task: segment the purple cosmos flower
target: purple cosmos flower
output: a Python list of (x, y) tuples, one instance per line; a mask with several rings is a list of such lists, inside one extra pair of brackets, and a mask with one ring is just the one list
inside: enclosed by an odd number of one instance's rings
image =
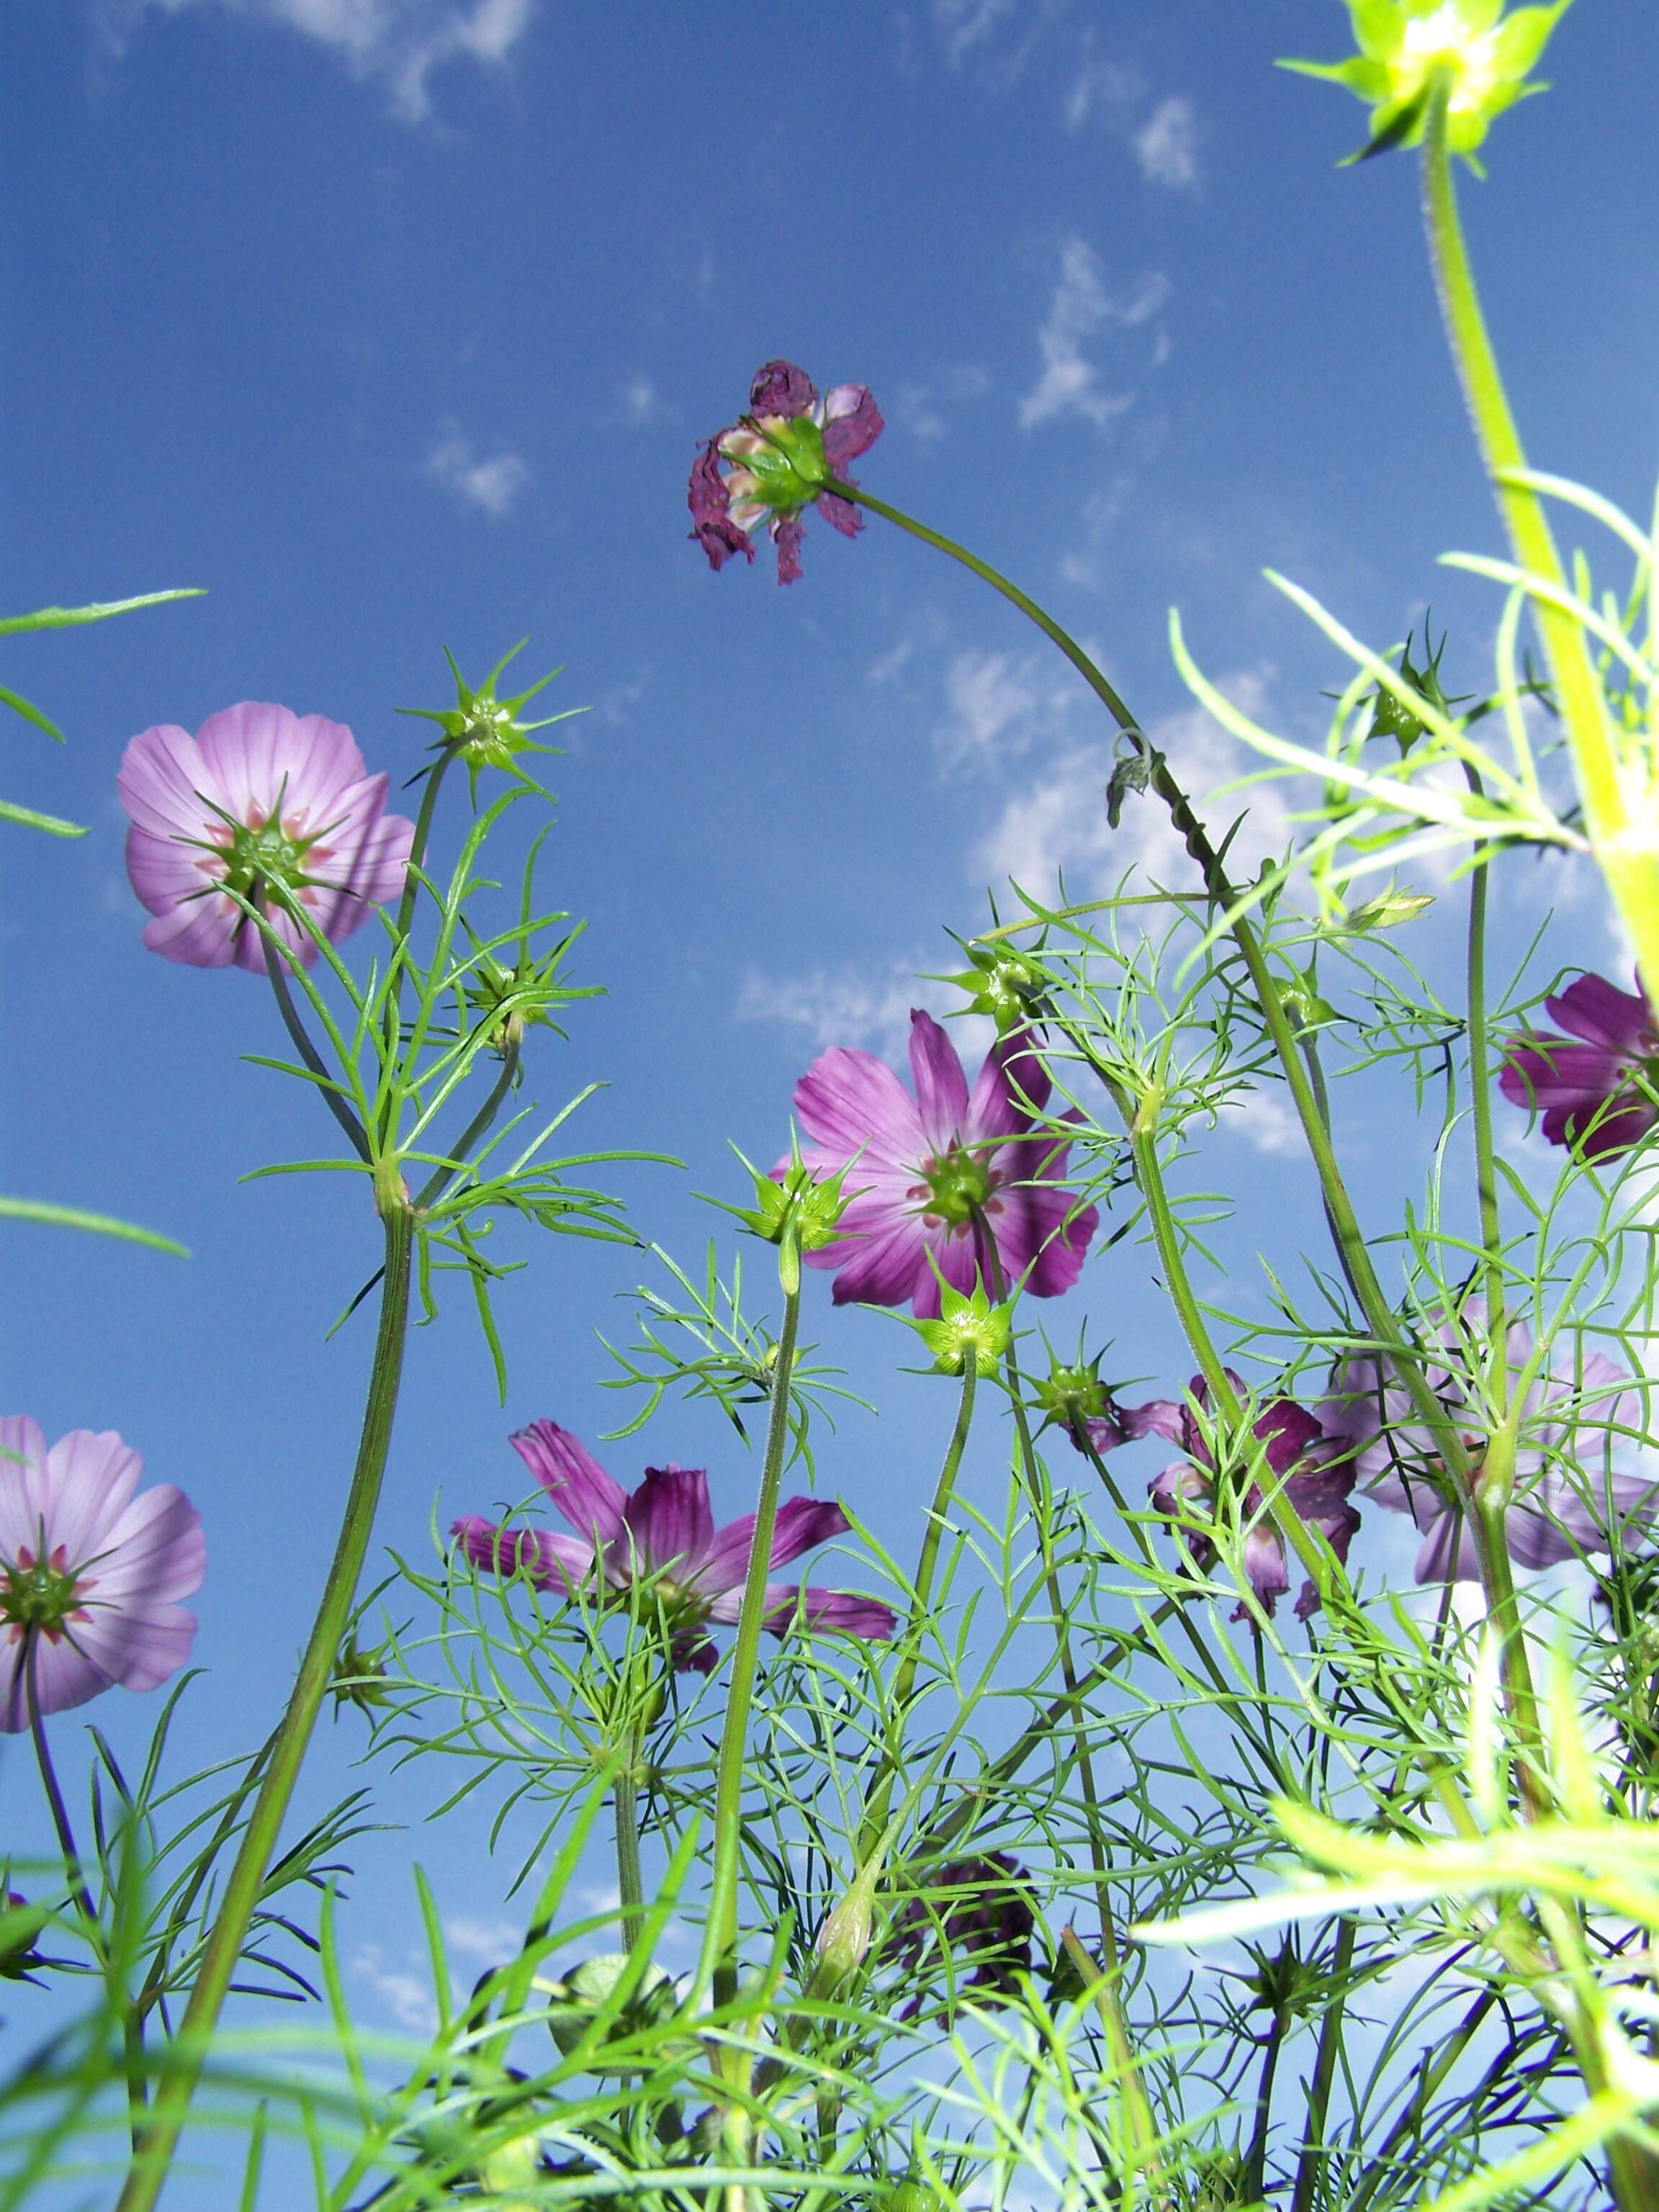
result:
[[(1659, 1510), (1659, 1477), (1616, 1470), (1610, 1463), (1620, 1434), (1642, 1426), (1631, 1376), (1602, 1353), (1536, 1375), (1524, 1394), (1512, 1498), (1505, 1520), (1509, 1549), (1517, 1564), (1534, 1569), (1609, 1548), (1612, 1536), (1626, 1544), (1642, 1540)], [(1479, 1578), (1478, 1554), (1467, 1500), (1454, 1494), (1438, 1443), (1386, 1364), (1369, 1353), (1340, 1364), (1317, 1416), (1328, 1433), (1344, 1437), (1353, 1475), (1384, 1509), (1411, 1514), (1424, 1538), (1414, 1568), (1418, 1583)], [(1477, 1294), (1437, 1326), (1449, 1356), (1426, 1363), (1425, 1377), (1478, 1467), (1492, 1423), (1479, 1382), (1470, 1379), (1466, 1347), (1484, 1342), (1485, 1304)], [(1517, 1321), (1507, 1329), (1506, 1352), (1512, 1394), (1534, 1351), (1530, 1332)]]
[(118, 786), (131, 823), (125, 843), (128, 873), (143, 905), (155, 917), (143, 933), (145, 945), (173, 961), (210, 968), (234, 963), (257, 973), (266, 972), (265, 939), (230, 893), (263, 907), (273, 930), (302, 965), (314, 959), (316, 945), (285, 902), (298, 901), (325, 938), (337, 943), (360, 927), (375, 904), (395, 898), (404, 888), (414, 830), (410, 820), (385, 812), (387, 777), (368, 775), (349, 729), (314, 715), (300, 718), (282, 706), (246, 702), (210, 716), (194, 739), (176, 725), (155, 726), (129, 741)]
[(806, 374), (788, 362), (773, 361), (758, 371), (751, 388), (749, 413), (704, 444), (692, 468), (688, 500), (695, 526), (690, 535), (702, 545), (716, 571), (735, 553), (755, 558), (750, 532), (764, 522), (777, 550), (779, 582), (785, 585), (799, 578), (804, 508), (816, 502), (828, 522), (848, 537), (856, 536), (863, 522), (854, 503), (826, 487), (831, 479), (851, 483), (847, 465), (869, 448), (885, 426), (873, 398), (863, 386), (837, 385), (822, 399)]
[(1098, 1217), (1094, 1206), (1079, 1206), (1064, 1187), (1068, 1142), (1040, 1125), (1051, 1083), (1028, 1030), (1015, 1030), (992, 1046), (970, 1095), (961, 1060), (944, 1031), (925, 1012), (913, 1011), (909, 1052), (917, 1096), (913, 1099), (888, 1066), (865, 1051), (834, 1047), (818, 1057), (796, 1086), (793, 1103), (810, 1140), (801, 1157), (815, 1176), (847, 1169), (853, 1196), (842, 1218), (842, 1237), (804, 1256), (807, 1265), (838, 1269), (834, 1301), (913, 1305), (920, 1318), (939, 1318), (942, 1294), (934, 1263), (952, 1289), (970, 1294), (978, 1278), (998, 1299), (1020, 1282), (1036, 1296), (1056, 1296), (1075, 1283)]
[[(1361, 1517), (1347, 1499), (1356, 1478), (1346, 1436), (1330, 1434), (1326, 1425), (1287, 1397), (1268, 1401), (1252, 1425), (1252, 1434), (1264, 1443), (1267, 1467), (1280, 1481), (1282, 1494), (1303, 1520), (1318, 1529), (1342, 1563)], [(1187, 1456), (1164, 1468), (1150, 1486), (1153, 1504), (1162, 1513), (1189, 1518), (1192, 1507), (1212, 1510), (1216, 1490), (1215, 1457), (1201, 1416), (1208, 1402), (1208, 1386), (1202, 1376), (1193, 1377), (1188, 1403), (1158, 1401), (1121, 1411), (1125, 1436), (1161, 1435), (1179, 1444)], [(1265, 1505), (1261, 1487), (1252, 1481), (1243, 1499), (1243, 1561), (1256, 1596), (1269, 1616), (1291, 1584), (1285, 1542)], [(1317, 1586), (1306, 1580), (1294, 1608), (1298, 1619), (1307, 1619), (1321, 1604)], [(1215, 1546), (1200, 1533), (1188, 1531), (1188, 1542), (1201, 1569), (1215, 1558)], [(1229, 1378), (1242, 1397), (1245, 1393), (1242, 1379), (1229, 1370)], [(1232, 1618), (1246, 1618), (1248, 1609), (1242, 1602)]]
[[(674, 1666), (712, 1673), (718, 1657), (704, 1624), (737, 1622), (753, 1540), (754, 1515), (742, 1516), (717, 1530), (713, 1524), (705, 1471), (671, 1466), (650, 1469), (630, 1496), (605, 1471), (574, 1436), (544, 1419), (511, 1437), (514, 1449), (577, 1534), (570, 1537), (538, 1528), (502, 1527), (471, 1515), (456, 1521), (451, 1531), (474, 1566), (524, 1575), (537, 1587), (571, 1595), (599, 1588), (629, 1595), (643, 1584), (667, 1624)], [(896, 1618), (885, 1605), (825, 1589), (768, 1583), (766, 1626), (781, 1637), (801, 1617), (805, 1626), (878, 1640), (891, 1638)], [(769, 1565), (777, 1568), (847, 1531), (848, 1523), (837, 1505), (797, 1495), (778, 1509)]]
[[(910, 1899), (894, 1917), (890, 1936), (891, 1955), (912, 1982), (947, 1960), (951, 1984), (959, 1993), (975, 1992), (981, 2003), (1006, 2002), (1019, 1995), (1019, 1975), (1030, 1970), (1036, 1913), (1024, 1869), (1011, 1854), (1000, 1851), (950, 1862), (928, 1878), (925, 1892)], [(914, 2019), (922, 2009), (923, 1997), (917, 1994), (901, 2009), (901, 2019)]]
[(1545, 1000), (1547, 1012), (1572, 1038), (1546, 1032), (1511, 1041), (1498, 1083), (1504, 1097), (1517, 1105), (1542, 1109), (1542, 1132), (1550, 1143), (1576, 1146), (1589, 1159), (1609, 1158), (1634, 1147), (1659, 1118), (1659, 1106), (1638, 1085), (1637, 1078), (1653, 1088), (1659, 1068), (1659, 1027), (1645, 995), (1626, 994), (1598, 975), (1585, 971), (1565, 991)]
[(114, 1432), (72, 1431), (47, 1449), (40, 1425), (27, 1416), (0, 1417), (0, 1730), (15, 1734), (28, 1727), (30, 1698), (42, 1715), (75, 1707), (117, 1683), (136, 1689), (154, 1688), (185, 1663), (195, 1632), (196, 1618), (177, 1602), (199, 1588), (205, 1562), (200, 1517), (174, 1486), (162, 1484), (135, 1498), (142, 1458)]

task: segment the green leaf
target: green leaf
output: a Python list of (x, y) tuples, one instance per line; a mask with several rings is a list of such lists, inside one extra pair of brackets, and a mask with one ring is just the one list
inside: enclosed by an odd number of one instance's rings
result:
[(0, 635), (84, 624), (161, 603), (206, 595), (201, 588), (185, 587), (145, 594), (112, 603), (94, 603), (71, 609), (51, 605), (19, 616), (0, 617)]
[(9, 820), (27, 827), (34, 828), (53, 836), (74, 838), (87, 835), (86, 827), (0, 799), (0, 820)]
[(30, 722), (61, 744), (64, 742), (64, 734), (43, 712), (21, 696), (0, 686), (0, 701), (25, 720)]
[(135, 1243), (182, 1257), (191, 1256), (187, 1248), (170, 1237), (112, 1217), (52, 1203), (0, 1196), (0, 1217), (34, 1221), (50, 1225), (78, 1229)]

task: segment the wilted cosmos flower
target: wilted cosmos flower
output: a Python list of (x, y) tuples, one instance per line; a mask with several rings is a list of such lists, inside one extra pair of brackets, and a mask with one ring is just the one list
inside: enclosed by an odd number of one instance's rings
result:
[[(1263, 1443), (1267, 1468), (1279, 1482), (1279, 1493), (1304, 1521), (1319, 1530), (1340, 1560), (1345, 1561), (1361, 1516), (1348, 1501), (1356, 1477), (1346, 1435), (1331, 1435), (1324, 1424), (1290, 1398), (1269, 1401), (1252, 1424), (1252, 1434)], [(1217, 1486), (1214, 1453), (1205, 1420), (1210, 1395), (1205, 1378), (1194, 1376), (1186, 1404), (1158, 1400), (1120, 1412), (1125, 1437), (1158, 1434), (1179, 1444), (1187, 1456), (1164, 1468), (1150, 1487), (1153, 1504), (1162, 1513), (1190, 1516), (1193, 1508), (1212, 1510)], [(1260, 1483), (1252, 1480), (1243, 1498), (1243, 1562), (1255, 1595), (1269, 1616), (1291, 1584), (1285, 1541), (1266, 1507)], [(1298, 1619), (1307, 1619), (1321, 1604), (1316, 1584), (1305, 1580), (1295, 1608)], [(1215, 1547), (1199, 1532), (1188, 1531), (1188, 1541), (1201, 1568), (1215, 1556)], [(1243, 1380), (1228, 1370), (1230, 1381), (1243, 1397)], [(1245, 1618), (1249, 1608), (1241, 1603), (1233, 1618)]]
[(846, 465), (869, 448), (885, 425), (869, 390), (855, 385), (835, 386), (823, 399), (803, 370), (781, 360), (766, 363), (753, 380), (747, 414), (705, 443), (692, 469), (688, 499), (694, 526), (691, 532), (717, 571), (734, 553), (755, 558), (750, 532), (764, 522), (777, 550), (779, 583), (788, 584), (800, 576), (799, 550), (805, 507), (816, 503), (828, 522), (850, 538), (863, 526), (854, 504), (826, 486), (831, 479), (850, 483)]
[(917, 1316), (937, 1320), (942, 1312), (939, 1273), (953, 1290), (971, 1294), (977, 1277), (998, 1299), (1021, 1283), (1036, 1296), (1056, 1296), (1075, 1283), (1098, 1218), (1095, 1206), (1079, 1206), (1064, 1187), (1068, 1142), (1041, 1122), (1052, 1085), (1028, 1030), (1016, 1030), (992, 1046), (970, 1094), (961, 1060), (944, 1030), (924, 1012), (912, 1012), (909, 1055), (917, 1095), (913, 1098), (890, 1068), (866, 1051), (836, 1047), (820, 1055), (796, 1085), (793, 1103), (809, 1142), (801, 1157), (815, 1176), (847, 1169), (848, 1203), (838, 1241), (804, 1255), (807, 1265), (837, 1269), (834, 1300), (894, 1305), (912, 1302)]
[[(672, 1466), (649, 1469), (633, 1493), (625, 1492), (572, 1433), (544, 1419), (514, 1435), (510, 1442), (575, 1534), (573, 1537), (533, 1528), (501, 1526), (472, 1515), (456, 1520), (451, 1531), (473, 1565), (508, 1575), (521, 1571), (537, 1588), (563, 1592), (637, 1595), (659, 1608), (669, 1634), (674, 1666), (711, 1673), (718, 1657), (705, 1626), (737, 1622), (752, 1546), (753, 1514), (714, 1528), (705, 1471)], [(796, 1624), (878, 1640), (890, 1638), (896, 1623), (890, 1607), (844, 1593), (768, 1583), (766, 1626), (781, 1637)], [(780, 1504), (769, 1565), (775, 1569), (845, 1532), (849, 1525), (837, 1505), (798, 1495)]]
[(1504, 1097), (1516, 1104), (1542, 1109), (1542, 1131), (1550, 1143), (1576, 1146), (1587, 1158), (1611, 1158), (1636, 1146), (1659, 1118), (1659, 1105), (1638, 1085), (1638, 1078), (1651, 1091), (1659, 1086), (1659, 1027), (1646, 997), (1625, 992), (1598, 975), (1584, 972), (1564, 991), (1545, 1000), (1547, 1012), (1571, 1037), (1545, 1032), (1511, 1041), (1498, 1082)]
[(113, 1431), (73, 1431), (47, 1449), (40, 1425), (27, 1416), (0, 1418), (0, 1731), (16, 1733), (30, 1725), (30, 1702), (42, 1715), (79, 1705), (116, 1683), (135, 1689), (154, 1688), (186, 1662), (196, 1627), (195, 1617), (178, 1602), (200, 1587), (205, 1552), (199, 1516), (175, 1486), (158, 1485), (135, 1497), (143, 1460)]
[[(1611, 1458), (1626, 1434), (1642, 1426), (1631, 1376), (1600, 1352), (1541, 1371), (1525, 1390), (1506, 1534), (1510, 1555), (1522, 1566), (1536, 1568), (1644, 1539), (1659, 1508), (1659, 1468), (1640, 1476), (1613, 1468)], [(1386, 1364), (1368, 1353), (1340, 1364), (1317, 1416), (1328, 1433), (1344, 1437), (1352, 1472), (1375, 1501), (1389, 1510), (1410, 1513), (1423, 1537), (1414, 1568), (1419, 1583), (1480, 1577), (1470, 1499), (1456, 1494), (1443, 1460), (1443, 1445)], [(1425, 1378), (1472, 1459), (1477, 1481), (1492, 1420), (1470, 1372), (1483, 1359), (1485, 1302), (1476, 1295), (1436, 1325), (1445, 1354), (1425, 1360)], [(1511, 1398), (1534, 1349), (1529, 1330), (1517, 1321), (1507, 1328), (1506, 1354)]]
[(386, 775), (369, 775), (349, 729), (316, 715), (299, 717), (280, 705), (243, 702), (210, 716), (195, 738), (171, 724), (151, 727), (129, 741), (118, 782), (131, 823), (125, 847), (128, 873), (143, 905), (155, 917), (143, 931), (144, 944), (173, 961), (209, 968), (234, 963), (258, 974), (266, 971), (266, 940), (238, 899), (262, 908), (276, 934), (301, 964), (313, 960), (317, 946), (286, 902), (298, 902), (323, 937), (336, 943), (356, 930), (376, 904), (397, 897), (404, 884), (414, 830), (410, 819), (386, 813)]
[[(1020, 1974), (1030, 1972), (1036, 1913), (1024, 1869), (1012, 1855), (1001, 1851), (950, 1862), (928, 1876), (924, 1892), (910, 1898), (894, 1917), (889, 1936), (890, 1955), (912, 1981), (944, 1971), (953, 1995), (974, 1994), (981, 2003), (1006, 2002), (1018, 1995)], [(902, 2008), (900, 2018), (913, 2019), (922, 2010), (923, 1998), (918, 1994)]]

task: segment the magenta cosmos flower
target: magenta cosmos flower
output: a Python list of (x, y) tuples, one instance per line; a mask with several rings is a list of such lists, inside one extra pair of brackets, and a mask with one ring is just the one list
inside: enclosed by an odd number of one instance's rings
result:
[(360, 927), (374, 905), (395, 898), (404, 888), (413, 833), (410, 819), (385, 812), (387, 777), (369, 775), (349, 729), (316, 715), (301, 718), (278, 705), (245, 702), (210, 716), (194, 738), (177, 726), (155, 726), (129, 741), (118, 781), (120, 797), (131, 821), (125, 848), (129, 876), (143, 904), (155, 917), (143, 931), (144, 945), (173, 961), (207, 968), (234, 963), (259, 974), (266, 969), (265, 940), (232, 893), (264, 908), (274, 931), (302, 964), (315, 958), (314, 941), (285, 903), (298, 901), (323, 936), (337, 943)]
[[(472, 1515), (456, 1520), (451, 1532), (475, 1567), (524, 1574), (536, 1587), (565, 1593), (614, 1591), (626, 1598), (640, 1588), (661, 1609), (676, 1668), (712, 1673), (718, 1656), (705, 1631), (708, 1623), (736, 1624), (752, 1546), (755, 1516), (744, 1514), (718, 1530), (714, 1527), (705, 1471), (672, 1466), (648, 1469), (639, 1488), (626, 1493), (573, 1434), (544, 1419), (511, 1437), (514, 1447), (576, 1534), (572, 1537), (538, 1528), (504, 1527)], [(781, 1637), (801, 1618), (806, 1626), (884, 1641), (892, 1637), (896, 1619), (888, 1607), (842, 1592), (768, 1583), (766, 1626)], [(778, 1509), (769, 1565), (775, 1569), (847, 1531), (849, 1523), (837, 1505), (799, 1496), (783, 1501)]]
[(970, 1295), (978, 1279), (996, 1298), (1020, 1285), (1038, 1297), (1057, 1296), (1075, 1283), (1098, 1217), (1062, 1186), (1069, 1146), (1042, 1118), (1052, 1085), (1028, 1030), (1017, 1030), (992, 1047), (970, 1094), (961, 1060), (944, 1031), (925, 1012), (913, 1010), (909, 1055), (917, 1095), (913, 1098), (887, 1065), (865, 1051), (836, 1047), (821, 1054), (796, 1085), (793, 1103), (809, 1140), (801, 1158), (815, 1176), (848, 1170), (846, 1188), (855, 1194), (843, 1212), (838, 1241), (803, 1255), (807, 1265), (836, 1269), (835, 1303), (912, 1304), (918, 1317), (938, 1319), (942, 1309), (939, 1272), (954, 1290)]
[[(1329, 1434), (1321, 1420), (1286, 1396), (1268, 1401), (1252, 1425), (1252, 1434), (1264, 1443), (1266, 1465), (1282, 1485), (1282, 1495), (1303, 1520), (1317, 1528), (1344, 1564), (1361, 1516), (1348, 1499), (1357, 1478), (1346, 1436)], [(1158, 1433), (1179, 1445), (1186, 1456), (1163, 1469), (1150, 1486), (1152, 1502), (1160, 1513), (1189, 1517), (1194, 1507), (1212, 1510), (1216, 1490), (1215, 1460), (1203, 1419), (1209, 1391), (1204, 1377), (1193, 1377), (1187, 1403), (1161, 1401), (1121, 1409), (1122, 1434), (1127, 1438)], [(1243, 1498), (1243, 1563), (1256, 1596), (1270, 1616), (1291, 1584), (1285, 1540), (1268, 1512), (1259, 1485), (1252, 1481)], [(1299, 1620), (1308, 1618), (1321, 1604), (1316, 1584), (1306, 1580), (1294, 1608)], [(1216, 1555), (1214, 1545), (1195, 1530), (1188, 1538), (1200, 1568), (1206, 1568)], [(1229, 1369), (1229, 1378), (1242, 1398), (1245, 1394), (1242, 1379)], [(1248, 1608), (1241, 1603), (1233, 1618), (1245, 1618)]]
[(1542, 1110), (1543, 1134), (1553, 1145), (1576, 1146), (1587, 1158), (1612, 1158), (1635, 1146), (1659, 1118), (1659, 1107), (1649, 1094), (1659, 1076), (1659, 1030), (1646, 996), (1624, 992), (1600, 975), (1585, 971), (1563, 992), (1545, 1000), (1546, 1012), (1571, 1037), (1545, 1032), (1511, 1041), (1498, 1083), (1504, 1097), (1516, 1104)]
[(42, 1714), (73, 1708), (118, 1683), (134, 1689), (154, 1688), (185, 1663), (196, 1627), (195, 1617), (178, 1602), (200, 1587), (205, 1552), (199, 1516), (175, 1486), (158, 1485), (135, 1497), (143, 1461), (115, 1432), (72, 1431), (47, 1449), (40, 1425), (27, 1416), (0, 1417), (0, 1730), (15, 1733), (28, 1727), (30, 1698)]
[[(1506, 1535), (1511, 1557), (1524, 1568), (1537, 1568), (1644, 1539), (1659, 1509), (1659, 1473), (1639, 1476), (1613, 1467), (1613, 1455), (1642, 1423), (1631, 1376), (1602, 1353), (1593, 1352), (1534, 1376), (1525, 1394)], [(1410, 1513), (1423, 1537), (1413, 1571), (1419, 1583), (1480, 1578), (1470, 1499), (1455, 1492), (1437, 1437), (1387, 1365), (1369, 1353), (1340, 1364), (1317, 1416), (1328, 1433), (1344, 1437), (1353, 1474), (1385, 1510)], [(1425, 1377), (1472, 1457), (1477, 1480), (1492, 1419), (1468, 1367), (1481, 1358), (1486, 1306), (1477, 1295), (1466, 1301), (1459, 1319), (1443, 1318), (1437, 1328), (1447, 1356), (1426, 1361)], [(1518, 1321), (1508, 1328), (1506, 1352), (1512, 1392), (1534, 1352), (1530, 1332)]]
[(767, 363), (753, 380), (748, 414), (705, 443), (692, 469), (688, 499), (695, 526), (690, 534), (702, 545), (716, 571), (738, 552), (754, 561), (751, 532), (764, 523), (777, 549), (779, 583), (788, 584), (799, 578), (804, 509), (816, 502), (826, 520), (848, 538), (858, 534), (863, 522), (854, 503), (826, 487), (831, 479), (850, 483), (846, 465), (869, 448), (885, 426), (873, 398), (863, 386), (837, 385), (822, 399), (805, 371), (781, 359)]

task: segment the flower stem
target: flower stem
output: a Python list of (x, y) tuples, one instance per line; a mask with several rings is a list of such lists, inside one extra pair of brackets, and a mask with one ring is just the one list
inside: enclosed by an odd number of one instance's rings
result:
[(380, 1194), (386, 1249), (379, 1326), (357, 1458), (335, 1551), (320, 1603), (238, 1853), (204, 1948), (177, 2040), (178, 2063), (157, 2091), (152, 2118), (134, 2154), (117, 2212), (150, 2212), (162, 2189), (215, 2026), (228, 1992), (351, 1610), (381, 1488), (398, 1395), (409, 1311), (413, 1219), (407, 1200), (383, 1183)]
[[(902, 1729), (919, 1665), (921, 1640), (930, 1616), (932, 1591), (944, 1527), (973, 1418), (977, 1378), (977, 1358), (972, 1347), (965, 1352), (957, 1413), (929, 1509), (913, 1586), (913, 1601), (905, 1633), (905, 1646), (890, 1695), (890, 1710), (895, 1729)], [(859, 1875), (863, 1873), (871, 1855), (883, 1840), (896, 1764), (891, 1751), (884, 1753), (868, 1794), (853, 1855)]]
[[(1449, 76), (1442, 71), (1431, 92), (1423, 139), (1423, 206), (1429, 251), (1448, 340), (1478, 440), (1519, 567), (1557, 592), (1566, 592), (1567, 582), (1540, 496), (1514, 479), (1528, 465), (1485, 321), (1461, 224), (1448, 143)], [(1651, 1001), (1659, 1005), (1659, 878), (1652, 828), (1633, 818), (1620, 774), (1617, 749), (1584, 631), (1569, 608), (1534, 596), (1534, 609), (1558, 707), (1569, 739), (1590, 845), (1634, 946), (1644, 987)]]
[(714, 1821), (714, 1862), (708, 1923), (695, 1983), (698, 1996), (714, 1978), (720, 2001), (727, 2001), (734, 1988), (743, 1784), (749, 1721), (757, 1668), (778, 1503), (789, 1429), (790, 1394), (800, 1304), (799, 1257), (793, 1243), (785, 1242), (778, 1252), (784, 1310), (774, 1360), (767, 1433), (754, 1528), (732, 1661), (726, 1710), (718, 1756)]
[(282, 959), (270, 937), (263, 940), (266, 970), (283, 1024), (304, 1065), (317, 1079), (317, 1089), (359, 1158), (368, 1163), (372, 1158), (363, 1127), (342, 1096), (337, 1080), (329, 1071), (303, 1024), (289, 991)]
[(24, 1663), (24, 1691), (28, 1724), (43, 1786), (64, 1860), (71, 1897), (100, 1956), (104, 1949), (101, 1925), (84, 1875), (64, 1801), (51, 1756), (38, 1699), (37, 1683), (38, 1628), (27, 1630)]
[[(452, 1156), (454, 1162), (464, 1165), (472, 1148), (492, 1125), (517, 1076), (520, 1062), (521, 1047), (516, 1037), (510, 1039), (503, 1054), (501, 1068), (495, 1084), (461, 1135)], [(414, 1200), (416, 1211), (421, 1213), (434, 1203), (459, 1170), (459, 1166), (445, 1164), (435, 1169)]]
[(616, 1857), (624, 1945), (630, 1953), (638, 1946), (642, 1933), (644, 1895), (639, 1834), (637, 1789), (640, 1739), (637, 1732), (630, 1729), (622, 1747), (623, 1756), (612, 1791)]
[(1329, 1973), (1332, 1993), (1322, 2019), (1312, 2081), (1309, 2087), (1304, 2136), (1294, 2181), (1291, 2212), (1311, 2212), (1319, 2182), (1329, 2156), (1325, 2134), (1330, 2095), (1341, 2040), (1347, 1993), (1357, 1933), (1357, 1919), (1351, 1914), (1339, 1920)]

